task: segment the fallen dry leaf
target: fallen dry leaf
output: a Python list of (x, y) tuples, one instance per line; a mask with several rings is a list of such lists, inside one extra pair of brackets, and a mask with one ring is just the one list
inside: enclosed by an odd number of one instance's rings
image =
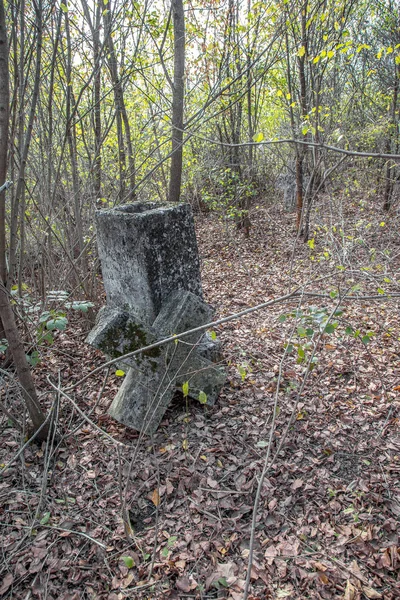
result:
[(349, 580), (347, 580), (345, 592), (343, 600), (354, 600), (356, 595), (357, 590), (356, 589)]
[(153, 491), (151, 499), (153, 503), (156, 507), (158, 507), (160, 503), (160, 497), (158, 489), (157, 488)]
[(362, 586), (362, 590), (363, 592), (367, 597), (367, 598), (371, 600), (383, 598), (382, 594), (374, 589), (370, 587), (366, 586)]
[(183, 592), (187, 593), (197, 588), (197, 582), (193, 579), (188, 579), (190, 578), (185, 576), (176, 580), (176, 587)]
[(12, 584), (14, 580), (12, 573), (8, 573), (4, 578), (0, 588), (0, 595), (2, 595), (6, 593)]

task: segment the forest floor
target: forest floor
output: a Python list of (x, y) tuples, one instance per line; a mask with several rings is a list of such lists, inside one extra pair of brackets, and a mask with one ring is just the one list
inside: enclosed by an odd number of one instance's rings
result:
[[(219, 318), (280, 296), (298, 287), (308, 294), (253, 313), (216, 328), (229, 378), (214, 408), (177, 396), (156, 433), (143, 439), (106, 415), (121, 380), (113, 369), (106, 378), (104, 371), (79, 384), (82, 378), (104, 362), (102, 355), (84, 344), (86, 321), (77, 315), (52, 346), (42, 349), (42, 361), (34, 371), (43, 402), (57, 413), (59, 436), (52, 445), (29, 445), (20, 453), (24, 438), (0, 416), (1, 477), (0, 482), (0, 597), (8, 599), (72, 600), (93, 599), (243, 599), (251, 535), (254, 528), (254, 553), (248, 599), (400, 599), (400, 392), (399, 298), (386, 295), (400, 292), (400, 215), (382, 216), (380, 207), (353, 200), (322, 203), (313, 223), (309, 245), (296, 240), (294, 216), (263, 205), (255, 208), (248, 240), (233, 225), (210, 214), (196, 217), (205, 298), (214, 305)], [(53, 393), (48, 377), (63, 390), (77, 384), (67, 395)], [(122, 520), (122, 504), (128, 507), (131, 528)], [(262, 491), (252, 527), (257, 487)], [(2, 372), (11, 394), (12, 380)], [(14, 397), (13, 407), (23, 413)], [(89, 417), (85, 421), (75, 405)]]

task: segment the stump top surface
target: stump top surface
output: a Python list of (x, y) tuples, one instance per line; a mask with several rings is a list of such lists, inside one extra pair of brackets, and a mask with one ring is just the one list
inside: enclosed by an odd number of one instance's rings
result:
[(97, 217), (110, 216), (121, 218), (125, 217), (132, 218), (138, 218), (136, 217), (158, 214), (179, 212), (183, 209), (187, 209), (189, 205), (185, 204), (177, 204), (165, 202), (138, 201), (134, 203), (113, 207), (114, 208), (97, 211)]

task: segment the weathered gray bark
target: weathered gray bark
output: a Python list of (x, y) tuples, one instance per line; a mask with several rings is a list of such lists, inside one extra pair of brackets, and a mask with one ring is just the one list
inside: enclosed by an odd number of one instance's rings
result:
[(169, 200), (172, 202), (179, 202), (181, 190), (182, 173), (183, 141), (183, 122), (184, 100), (184, 80), (185, 58), (185, 28), (183, 0), (172, 0), (173, 21), (174, 29), (174, 71), (173, 92), (172, 115), (172, 152), (170, 172), (169, 191)]

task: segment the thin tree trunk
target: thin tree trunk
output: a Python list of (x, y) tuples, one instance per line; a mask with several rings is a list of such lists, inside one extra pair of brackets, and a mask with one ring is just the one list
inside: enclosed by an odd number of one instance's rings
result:
[[(20, 337), (11, 305), (9, 295), (4, 284), (4, 280), (0, 280), (0, 316), (13, 358), (26, 406), (36, 431), (43, 425), (46, 419), (40, 406), (22, 342)], [(7, 157), (9, 106), (8, 54), (5, 15), (3, 0), (0, 0), (0, 187), (4, 185), (7, 171)], [(4, 192), (1, 192), (0, 201), (0, 231), (1, 249), (5, 248), (5, 225)], [(42, 427), (37, 439), (46, 439), (49, 428), (47, 423)], [(2, 256), (2, 275), (4, 266), (4, 250)]]
[[(396, 151), (392, 146), (394, 141), (398, 140), (398, 101), (400, 72), (400, 65), (395, 65), (395, 80), (393, 94), (390, 129), (389, 136), (387, 142), (387, 152)], [(392, 203), (392, 197), (394, 185), (394, 179), (396, 171), (396, 165), (388, 161), (385, 172), (385, 185), (383, 210), (387, 212), (390, 210)]]
[[(302, 47), (306, 50), (302, 56), (298, 56), (298, 68), (300, 88), (300, 105), (302, 113), (302, 121), (307, 114), (307, 91), (305, 69), (306, 56), (308, 55), (307, 41), (307, 16), (308, 0), (305, 0), (302, 10), (301, 21), (301, 39)], [(301, 226), (303, 210), (303, 202), (304, 162), (308, 149), (307, 145), (303, 145), (297, 149), (296, 164), (296, 210), (297, 214), (296, 223), (297, 231)]]
[(21, 151), (19, 174), (15, 195), (14, 210), (11, 218), (10, 233), (10, 268), (9, 277), (7, 281), (7, 288), (10, 289), (15, 272), (17, 260), (17, 236), (19, 208), (22, 191), (25, 184), (25, 170), (32, 134), (37, 102), (39, 93), (42, 49), (42, 2), (39, 0), (35, 9), (36, 13), (36, 34), (37, 38), (36, 49), (36, 67), (34, 85), (31, 102), (29, 118), (27, 129), (24, 139), (24, 145)]
[[(118, 72), (118, 65), (113, 40), (111, 34), (112, 21), (111, 20), (110, 3), (108, 3), (109, 10), (103, 12), (104, 27), (108, 51), (108, 62), (114, 90), (114, 94), (116, 109), (116, 116), (118, 135), (120, 170), (120, 178), (124, 179), (120, 183), (120, 199), (123, 200), (125, 195), (126, 161), (126, 156), (124, 136), (128, 153), (129, 177), (129, 181), (130, 189), (128, 195), (129, 200), (134, 198), (135, 176), (135, 167), (129, 120), (125, 105), (123, 89)], [(125, 129), (125, 137), (122, 130)]]
[[(70, 30), (68, 13), (65, 13), (66, 42), (67, 46), (66, 71), (67, 82), (66, 115), (66, 125), (67, 129), (66, 133), (70, 155), (72, 176), (73, 194), (73, 202), (76, 237), (74, 234), (72, 242), (73, 246), (72, 251), (73, 256), (79, 255), (83, 273), (87, 272), (87, 263), (85, 253), (85, 249), (81, 211), (79, 182), (76, 145), (75, 122), (75, 101), (72, 88), (72, 52)], [(77, 243), (77, 250), (75, 246)]]
[[(20, 50), (19, 73), (19, 123), (18, 127), (19, 133), (19, 137), (18, 146), (21, 155), (22, 152), (25, 127), (25, 82), (24, 78), (25, 62), (25, 0), (21, 0), (20, 11)], [(25, 235), (24, 219), (26, 202), (25, 199), (25, 186), (23, 186), (21, 191), (20, 208), (20, 221), (21, 225), (20, 234), (20, 260), (18, 272), (18, 293), (21, 298), (22, 296), (23, 272), (24, 267)]]
[(95, 201), (101, 198), (101, 146), (102, 142), (101, 137), (101, 81), (100, 54), (100, 39), (99, 34), (101, 23), (101, 7), (100, 0), (97, 1), (96, 8), (96, 20), (94, 25), (93, 40), (94, 66), (97, 70), (94, 79), (94, 127), (95, 141), (94, 172), (94, 183)]
[(0, 188), (4, 187), (0, 193), (0, 277), (2, 281), (6, 281), (6, 255), (5, 212), (5, 196), (6, 190), (4, 186), (7, 175), (7, 157), (8, 137), (9, 115), (9, 83), (8, 52), (7, 35), (3, 0), (0, 0)]
[(173, 21), (174, 33), (174, 73), (173, 90), (172, 113), (172, 151), (170, 171), (169, 192), (168, 197), (170, 202), (179, 202), (181, 191), (182, 171), (183, 149), (183, 122), (184, 100), (184, 80), (185, 58), (185, 28), (183, 0), (172, 0)]

